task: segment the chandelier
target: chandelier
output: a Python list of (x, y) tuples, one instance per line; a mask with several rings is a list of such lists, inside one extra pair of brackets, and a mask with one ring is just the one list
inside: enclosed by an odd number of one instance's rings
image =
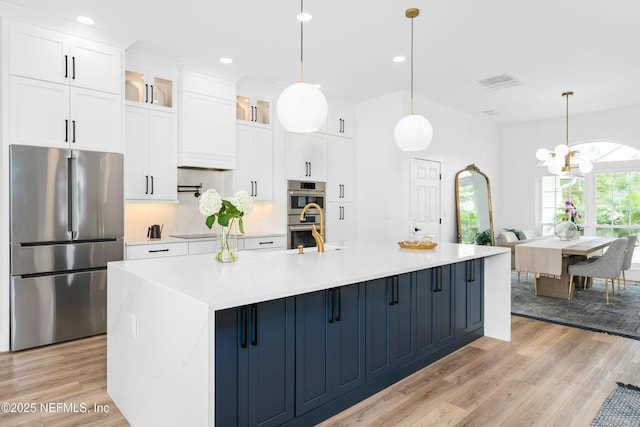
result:
[(581, 153), (576, 150), (570, 150), (569, 145), (568, 106), (569, 96), (573, 96), (573, 92), (570, 91), (562, 93), (562, 96), (566, 98), (566, 134), (565, 144), (558, 144), (552, 152), (542, 147), (536, 151), (536, 159), (544, 161), (547, 166), (550, 173), (561, 176), (567, 175), (570, 171), (572, 166), (572, 159), (574, 166), (576, 163), (581, 173), (590, 173), (593, 169), (593, 162), (587, 153)]

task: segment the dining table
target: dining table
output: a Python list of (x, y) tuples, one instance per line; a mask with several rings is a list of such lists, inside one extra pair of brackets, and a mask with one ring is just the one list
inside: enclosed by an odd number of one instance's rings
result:
[[(591, 256), (601, 254), (603, 249), (617, 238), (612, 237), (580, 236), (576, 240), (562, 240), (555, 238), (542, 239), (527, 243), (520, 244), (515, 246), (515, 270), (519, 272), (528, 272), (534, 274), (534, 291), (536, 295), (560, 298), (571, 299), (575, 293), (569, 291), (569, 281), (568, 266), (586, 259)], [(583, 283), (579, 280), (574, 280), (575, 283)], [(590, 279), (586, 286), (592, 285)]]

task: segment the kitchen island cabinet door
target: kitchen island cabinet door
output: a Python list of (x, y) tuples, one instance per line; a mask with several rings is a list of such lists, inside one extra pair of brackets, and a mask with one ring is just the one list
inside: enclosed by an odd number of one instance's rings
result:
[(434, 289), (434, 294), (432, 310), (433, 315), (435, 348), (439, 348), (447, 344), (453, 340), (454, 336), (454, 330), (453, 315), (454, 311), (453, 300), (454, 296), (453, 287), (451, 281), (451, 265), (445, 265), (431, 269)]
[(455, 312), (455, 336), (460, 337), (483, 326), (484, 311), (483, 308), (483, 264), (482, 259), (475, 259), (454, 264)]
[(366, 382), (380, 378), (414, 360), (415, 356), (415, 295), (410, 273), (378, 279), (368, 282), (366, 288)]
[(364, 384), (364, 292), (363, 285), (356, 284), (337, 288), (296, 296), (296, 417)]
[[(216, 425), (263, 426), (277, 426), (294, 418), (294, 339), (295, 307), (294, 298), (290, 297), (216, 312)], [(237, 369), (232, 359), (237, 350)]]

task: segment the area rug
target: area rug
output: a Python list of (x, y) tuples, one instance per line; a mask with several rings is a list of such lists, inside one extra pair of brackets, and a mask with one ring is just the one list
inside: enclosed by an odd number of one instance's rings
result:
[(626, 426), (640, 426), (640, 389), (636, 386), (618, 382), (616, 387), (606, 399), (595, 418), (594, 418), (590, 426), (597, 427)]
[(517, 274), (513, 272), (511, 289), (512, 295), (512, 314), (520, 316), (601, 332), (623, 336), (634, 339), (640, 340), (640, 284), (627, 282), (627, 288), (614, 298), (610, 298), (610, 304), (606, 306), (604, 280), (595, 280), (592, 288), (576, 290), (575, 297), (571, 300), (534, 295), (533, 284), (533, 275), (529, 274), (528, 279), (523, 272), (519, 285), (517, 281)]

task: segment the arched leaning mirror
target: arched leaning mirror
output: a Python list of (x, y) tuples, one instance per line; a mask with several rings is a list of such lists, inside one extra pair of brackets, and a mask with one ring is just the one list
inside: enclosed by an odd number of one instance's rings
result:
[(455, 181), (458, 234), (458, 241), (461, 243), (467, 243), (485, 245), (494, 245), (494, 232), (493, 228), (490, 186), (488, 177), (478, 169), (475, 165), (471, 164), (456, 174)]

